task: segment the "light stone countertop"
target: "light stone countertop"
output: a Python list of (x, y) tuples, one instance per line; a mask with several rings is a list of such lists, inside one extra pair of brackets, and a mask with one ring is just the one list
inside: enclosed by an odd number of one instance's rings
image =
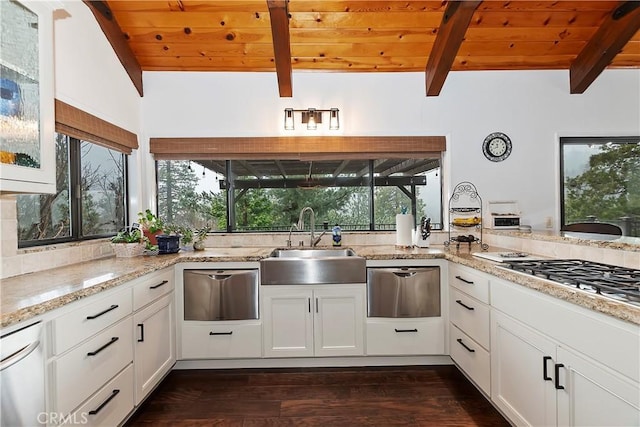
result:
[[(173, 255), (143, 256), (132, 258), (107, 258), (14, 277), (2, 280), (0, 308), (0, 327), (7, 327), (81, 299), (115, 287), (149, 273), (183, 262), (256, 262), (268, 256), (274, 247), (247, 247), (243, 248), (209, 248), (200, 252), (183, 252)], [(464, 249), (459, 252), (439, 246), (428, 248), (402, 248), (392, 245), (350, 246), (359, 255), (369, 260), (422, 259), (445, 259), (473, 268), (561, 299), (628, 322), (640, 325), (640, 307), (615, 301), (544, 280), (515, 273), (500, 267), (498, 263), (479, 259), (472, 256)], [(488, 251), (500, 251), (505, 249), (493, 247)]]
[(505, 230), (483, 229), (483, 233), (499, 236), (515, 237), (527, 240), (536, 240), (569, 244), (590, 247), (623, 250), (636, 252), (640, 252), (640, 237), (602, 235), (591, 233), (568, 232), (545, 230), (535, 230), (531, 232), (527, 232), (512, 230)]

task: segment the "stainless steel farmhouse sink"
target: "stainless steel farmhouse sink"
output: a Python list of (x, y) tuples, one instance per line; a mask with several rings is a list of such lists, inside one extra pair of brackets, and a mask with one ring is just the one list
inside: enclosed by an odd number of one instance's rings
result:
[(366, 263), (364, 258), (359, 256), (352, 249), (275, 249), (269, 256), (260, 261), (261, 275), (261, 284), (266, 285), (294, 285), (317, 284), (366, 283)]
[(271, 252), (270, 257), (283, 258), (321, 258), (344, 257), (357, 257), (356, 253), (351, 249), (277, 249)]

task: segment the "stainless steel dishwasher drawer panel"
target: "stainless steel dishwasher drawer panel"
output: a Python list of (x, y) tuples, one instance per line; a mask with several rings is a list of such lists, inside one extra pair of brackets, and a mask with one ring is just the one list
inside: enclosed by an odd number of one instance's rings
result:
[(368, 317), (402, 318), (439, 317), (441, 314), (440, 271), (439, 267), (420, 267), (412, 268), (405, 267), (401, 268), (367, 268), (367, 297)]
[(206, 321), (258, 319), (258, 269), (249, 270), (184, 270), (184, 320)]

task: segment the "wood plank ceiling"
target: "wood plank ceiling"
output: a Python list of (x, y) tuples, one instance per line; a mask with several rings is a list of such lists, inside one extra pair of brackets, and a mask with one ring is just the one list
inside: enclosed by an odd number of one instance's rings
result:
[[(108, 1), (98, 2), (85, 0), (96, 16), (112, 13), (110, 20), (120, 28), (120, 34), (116, 31), (105, 32), (120, 56), (133, 56), (143, 71), (247, 71), (276, 72), (281, 96), (292, 96), (291, 71), (366, 72), (424, 71), (427, 95), (438, 95), (449, 71), (571, 69), (571, 93), (582, 93), (604, 68), (640, 67), (640, 1), (528, 1), (503, 1), (323, 0), (228, 0), (213, 1), (181, 0)], [(129, 54), (116, 45), (123, 36), (127, 42)]]

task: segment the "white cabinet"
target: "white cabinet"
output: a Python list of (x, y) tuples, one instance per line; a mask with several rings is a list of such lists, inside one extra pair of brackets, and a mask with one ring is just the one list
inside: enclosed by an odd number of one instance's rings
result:
[(77, 347), (66, 353), (54, 362), (54, 373), (56, 380), (57, 411), (64, 413), (70, 413), (82, 402), (94, 393), (124, 368), (132, 362), (133, 354), (131, 343), (132, 339), (132, 332), (131, 317), (129, 316), (123, 320), (81, 344)]
[(24, 0), (13, 2), (1, 2), (0, 13), (3, 17), (3, 26), (8, 25), (3, 30), (3, 37), (7, 37), (0, 52), (0, 64), (2, 64), (2, 98), (0, 102), (0, 125), (2, 132), (0, 143), (2, 162), (0, 169), (0, 193), (54, 193), (56, 189), (56, 176), (54, 126), (53, 25), (53, 8), (49, 2)]
[(388, 318), (368, 318), (366, 322), (366, 354), (370, 356), (426, 355), (441, 355), (445, 353), (445, 326), (443, 317), (434, 317), (432, 318), (400, 318), (396, 319)]
[(515, 425), (550, 426), (556, 425), (556, 391), (554, 385), (554, 362), (556, 358), (554, 343), (542, 335), (498, 312), (494, 312), (492, 323), (491, 374), (492, 380), (491, 399)]
[(640, 426), (640, 389), (638, 384), (611, 371), (602, 365), (589, 360), (578, 353), (564, 348), (558, 347), (557, 358), (564, 366), (559, 372), (561, 376), (559, 382), (564, 389), (558, 392), (558, 426)]
[(263, 331), (264, 353), (265, 357), (353, 356), (364, 355), (364, 314), (365, 284), (349, 285), (285, 286), (265, 286), (261, 287), (262, 297)]
[(484, 303), (489, 303), (489, 283), (491, 276), (487, 274), (468, 267), (450, 263), (449, 270), (449, 285), (458, 289), (468, 295)]
[(490, 276), (466, 267), (458, 265), (450, 265), (449, 274), (449, 308), (450, 328), (449, 341), (450, 355), (454, 361), (478, 387), (488, 395), (491, 393), (490, 314), (489, 298), (490, 292)]
[(567, 303), (502, 280), (492, 281), (491, 380), (491, 398), (498, 408), (517, 425), (620, 426), (640, 425), (640, 385), (637, 380), (640, 340), (638, 327)]
[(230, 358), (260, 358), (262, 354), (262, 323), (258, 320), (241, 320), (236, 321), (194, 322), (182, 321), (181, 336), (181, 359), (207, 359)]
[(132, 298), (130, 289), (119, 289), (104, 295), (99, 295), (81, 302), (77, 308), (54, 319), (52, 323), (54, 339), (52, 345), (55, 354), (61, 354), (82, 341), (104, 329), (110, 325), (128, 315), (132, 313)]
[(262, 286), (262, 305), (264, 356), (269, 357), (285, 357), (314, 356), (313, 323), (314, 315), (312, 311), (313, 289), (309, 286), (303, 286), (299, 287), (291, 286), (282, 287), (278, 286)]
[(133, 365), (129, 364), (125, 369), (98, 391), (72, 414), (64, 419), (66, 421), (64, 426), (75, 426), (79, 425), (88, 426), (103, 426), (108, 427), (118, 425), (131, 412), (133, 399)]
[(319, 287), (314, 290), (315, 309), (314, 324), (314, 352), (316, 356), (351, 356), (364, 354), (364, 313), (365, 285), (345, 286), (339, 285), (333, 289)]
[(175, 335), (172, 331), (175, 324), (174, 320), (173, 295), (168, 295), (136, 313), (133, 318), (137, 333), (135, 347), (135, 402), (137, 406), (142, 400), (160, 381), (171, 368), (175, 362)]
[[(52, 340), (48, 369), (50, 390), (48, 407), (50, 411), (65, 416), (79, 411), (82, 407), (94, 412), (100, 407), (100, 418), (97, 413), (86, 412), (86, 424), (95, 426), (107, 414), (111, 414), (107, 418), (118, 415), (124, 417), (133, 410), (133, 383), (123, 384), (123, 372), (132, 367), (133, 357), (133, 327), (131, 313), (132, 302), (131, 289), (127, 286), (123, 289), (116, 289), (63, 308), (59, 316), (52, 319), (49, 323)], [(118, 377), (122, 388), (107, 401), (104, 395), (104, 387)]]
[(175, 345), (175, 333), (174, 288), (173, 271), (171, 269), (145, 277), (133, 287), (134, 306), (142, 308), (135, 312), (133, 318), (133, 325), (135, 329), (135, 358), (134, 362), (135, 388), (135, 402), (137, 406), (159, 382), (174, 364), (176, 360)]
[(174, 268), (168, 268), (136, 279), (113, 289), (59, 309), (60, 313), (49, 322), (51, 342), (48, 366), (50, 390), (48, 408), (52, 412), (65, 417), (65, 421), (92, 425), (119, 425), (159, 382), (175, 363)]

